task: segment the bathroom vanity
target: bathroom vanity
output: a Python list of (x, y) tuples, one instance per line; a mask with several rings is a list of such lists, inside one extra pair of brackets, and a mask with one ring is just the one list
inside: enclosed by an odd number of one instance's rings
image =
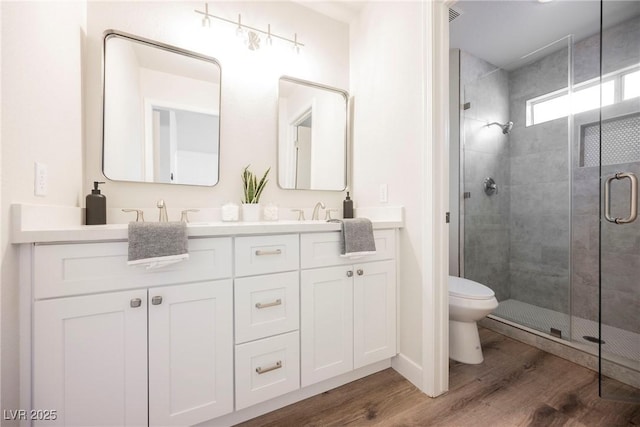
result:
[(151, 270), (127, 265), (126, 224), (14, 233), (14, 241), (21, 243), (21, 300), (22, 360), (31, 360), (31, 366), (22, 366), (22, 408), (55, 411), (56, 419), (33, 424), (76, 425), (102, 424), (109, 425), (227, 425), (245, 420), (389, 367), (391, 358), (396, 355), (397, 233), (402, 221), (373, 221), (377, 254), (354, 259), (339, 256), (340, 224), (315, 221), (233, 224), (218, 223), (189, 225), (189, 260)]

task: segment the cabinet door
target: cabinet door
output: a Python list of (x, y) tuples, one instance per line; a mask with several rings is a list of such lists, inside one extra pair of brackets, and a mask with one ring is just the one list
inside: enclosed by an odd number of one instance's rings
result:
[(232, 284), (230, 280), (217, 281), (149, 289), (149, 410), (151, 426), (192, 425), (229, 413), (233, 410), (233, 309)]
[(354, 265), (354, 368), (358, 368), (396, 355), (396, 283), (395, 260)]
[(55, 299), (34, 302), (33, 381), (33, 408), (57, 411), (57, 420), (46, 424), (89, 426), (102, 425), (147, 425), (147, 325), (146, 290)]
[(348, 266), (341, 266), (301, 271), (301, 382), (303, 387), (352, 370), (353, 366), (353, 303), (352, 268)]

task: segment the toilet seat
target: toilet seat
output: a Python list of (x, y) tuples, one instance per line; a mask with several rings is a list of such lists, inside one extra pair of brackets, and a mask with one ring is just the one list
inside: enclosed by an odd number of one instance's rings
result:
[(495, 297), (495, 293), (488, 287), (476, 282), (463, 278), (453, 276), (449, 276), (449, 295), (454, 297), (477, 300), (489, 300)]

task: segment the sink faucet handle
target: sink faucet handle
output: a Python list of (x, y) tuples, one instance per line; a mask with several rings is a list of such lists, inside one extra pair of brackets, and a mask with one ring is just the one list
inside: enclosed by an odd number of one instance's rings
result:
[(298, 216), (297, 220), (299, 221), (303, 221), (305, 220), (304, 211), (303, 209), (291, 209), (292, 212), (298, 212)]
[(136, 212), (136, 222), (144, 222), (144, 214), (143, 210), (137, 209), (122, 209), (122, 211), (127, 213), (132, 212)]
[(337, 209), (333, 209), (329, 208), (331, 209), (327, 209), (325, 213), (325, 220), (332, 220), (333, 218), (331, 216), (331, 212), (337, 212)]
[(159, 222), (168, 222), (168, 218), (165, 201), (161, 199), (157, 201), (157, 208), (159, 208)]
[(180, 221), (183, 222), (189, 223), (188, 214), (190, 212), (199, 212), (199, 209), (187, 209), (181, 211), (181, 217)]

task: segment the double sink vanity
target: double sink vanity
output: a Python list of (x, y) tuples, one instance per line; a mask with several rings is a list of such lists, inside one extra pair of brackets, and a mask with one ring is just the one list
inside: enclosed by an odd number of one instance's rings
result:
[[(397, 235), (403, 224), (402, 208), (387, 208), (389, 215), (361, 209), (355, 214), (372, 220), (377, 253), (353, 259), (340, 256), (340, 224), (323, 221), (205, 222), (187, 224), (189, 260), (155, 269), (127, 265), (128, 241), (127, 219), (112, 224), (83, 226), (81, 207), (12, 206), (12, 242), (20, 247), (20, 307), (21, 409), (48, 411), (49, 419), (31, 420), (25, 424), (139, 426), (197, 425), (232, 425), (389, 367), (397, 349)], [(215, 186), (220, 179), (221, 69), (217, 59), (115, 30), (106, 30), (103, 35), (103, 174), (111, 180), (166, 185)], [(343, 90), (283, 75), (278, 81), (277, 182), (281, 190), (344, 191), (349, 185), (348, 93)], [(217, 199), (233, 196), (216, 193)]]
[(286, 221), (254, 223), (206, 223), (189, 225), (189, 260), (158, 269), (127, 266), (127, 224), (30, 229), (28, 216), (33, 207), (14, 206), (14, 241), (21, 244), (22, 359), (32, 361), (22, 369), (23, 407), (56, 410), (56, 419), (36, 423), (59, 425), (231, 425), (388, 367), (396, 353), (397, 235), (402, 219), (373, 221), (377, 254), (355, 259), (340, 256), (340, 224), (321, 221)]

